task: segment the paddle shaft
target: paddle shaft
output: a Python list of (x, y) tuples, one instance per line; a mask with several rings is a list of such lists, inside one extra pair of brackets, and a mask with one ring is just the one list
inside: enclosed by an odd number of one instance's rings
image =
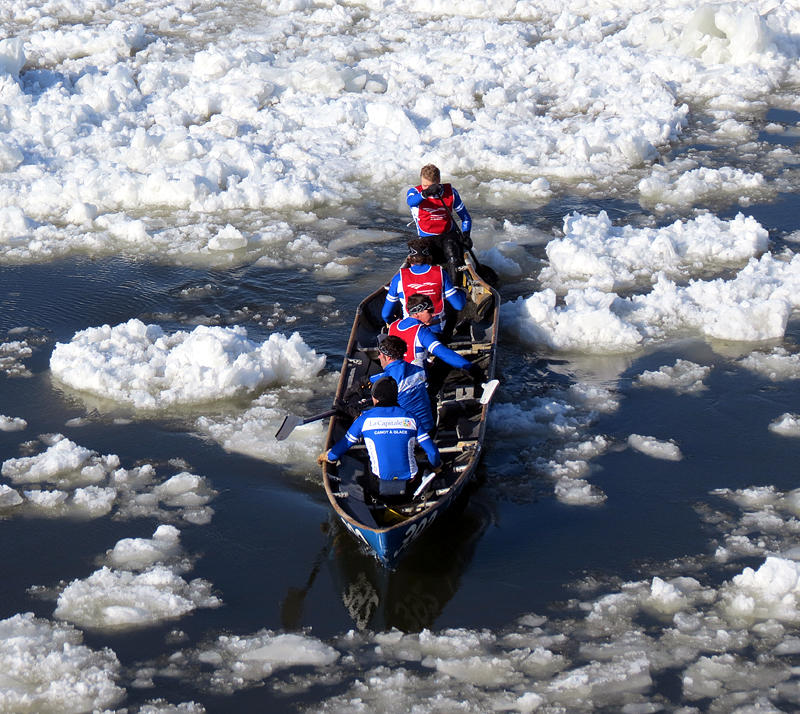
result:
[[(454, 213), (447, 204), (443, 197), (438, 197), (444, 207), (450, 216), (453, 226), (460, 238), (462, 243), (466, 247), (464, 234), (460, 226), (457, 222)], [(472, 248), (467, 248), (470, 255), (475, 262), (477, 269), (477, 266), (481, 265), (473, 251)]]
[[(285, 440), (297, 426), (305, 425), (322, 419), (328, 417), (343, 413), (341, 409), (335, 408), (331, 410), (304, 418), (298, 417), (292, 414), (288, 414), (285, 418), (280, 428), (276, 433), (275, 437), (277, 441)], [(359, 402), (359, 407), (370, 403), (369, 400), (363, 400)]]
[(329, 411), (319, 414), (311, 416), (306, 418), (302, 420), (302, 426), (336, 414), (341, 410), (335, 409)]

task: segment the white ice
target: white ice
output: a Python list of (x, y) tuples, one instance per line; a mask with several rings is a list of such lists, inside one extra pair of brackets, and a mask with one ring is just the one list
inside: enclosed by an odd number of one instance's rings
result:
[[(780, 658), (798, 652), (798, 641), (789, 628), (800, 620), (800, 564), (787, 558), (762, 553), (737, 553), (733, 557), (757, 557), (759, 566), (744, 568), (719, 585), (702, 584), (703, 558), (663, 565), (664, 573), (633, 582), (603, 584), (587, 577), (586, 592), (595, 596), (569, 605), (556, 622), (530, 614), (501, 632), (460, 628), (418, 632), (350, 632), (325, 645), (298, 635), (293, 642), (265, 632), (248, 637), (223, 638), (202, 649), (176, 652), (164, 674), (187, 676), (197, 661), (215, 669), (207, 680), (222, 693), (256, 685), (276, 674), (271, 664), (277, 650), (287, 648), (280, 662), (303, 662), (313, 669), (285, 684), (295, 693), (346, 679), (350, 684), (345, 692), (332, 695), (317, 707), (319, 712), (345, 712), (357, 699), (359, 712), (407, 711), (432, 713), (448, 707), (471, 713), (490, 711), (529, 711), (584, 707), (587, 702), (625, 712), (655, 712), (660, 706), (651, 699), (652, 686), (666, 671), (678, 672), (684, 700), (694, 702), (709, 697), (717, 699), (719, 712), (782, 711), (798, 702), (792, 664)], [(748, 509), (743, 515), (713, 521), (732, 534), (745, 528), (758, 535), (748, 516), (784, 504), (783, 528), (775, 532), (773, 543), (798, 542), (787, 508), (796, 495), (750, 489), (729, 495)], [(642, 617), (661, 621), (662, 629), (639, 627)], [(761, 656), (744, 658), (739, 653), (753, 647)], [(575, 650), (577, 656), (570, 658), (561, 653)], [(680, 571), (699, 573), (697, 578)]]
[(0, 431), (12, 432), (24, 430), (27, 426), (26, 420), (18, 417), (9, 417), (4, 415), (0, 415)]
[(227, 328), (199, 326), (191, 331), (178, 331), (168, 335), (160, 327), (132, 319), (121, 325), (86, 329), (76, 334), (69, 343), (58, 343), (52, 353), (50, 364), (54, 377), (69, 387), (143, 410), (156, 410), (175, 406), (200, 404), (254, 393), (273, 386), (311, 381), (324, 366), (326, 358), (308, 347), (297, 332), (288, 338), (276, 332), (261, 344), (248, 339), (246, 330), (240, 326)]
[(785, 347), (777, 346), (768, 352), (756, 351), (739, 360), (739, 364), (774, 381), (789, 380), (800, 378), (800, 353), (791, 353)]
[(0, 473), (16, 483), (29, 483), (52, 482), (60, 485), (68, 483), (84, 485), (97, 482), (102, 479), (107, 471), (119, 466), (119, 459), (114, 455), (100, 456), (95, 452), (80, 446), (60, 434), (46, 440), (53, 442), (46, 450), (35, 456), (15, 458), (3, 462)]
[(710, 266), (743, 265), (747, 260), (764, 252), (768, 244), (768, 233), (755, 219), (739, 214), (733, 221), (724, 221), (708, 213), (689, 221), (678, 221), (662, 228), (637, 228), (630, 226), (614, 226), (604, 211), (593, 217), (577, 214), (564, 218), (564, 237), (550, 241), (546, 247), (549, 264), (541, 271), (540, 279), (544, 285), (558, 289), (579, 286), (594, 287), (609, 292), (643, 283), (650, 284), (656, 272), (674, 278), (685, 277)]
[(652, 291), (626, 298), (593, 286), (568, 289), (563, 304), (558, 303), (555, 291), (549, 288), (501, 306), (501, 314), (510, 332), (527, 345), (544, 347), (557, 352), (594, 353), (625, 353), (672, 336), (695, 335), (709, 340), (760, 343), (783, 338), (792, 310), (800, 308), (800, 257), (777, 258), (768, 253), (752, 259), (731, 279), (691, 280), (686, 285), (680, 284), (660, 272), (654, 275)]
[(241, 414), (222, 417), (205, 416), (198, 418), (196, 425), (199, 432), (212, 438), (229, 451), (241, 453), (274, 463), (285, 464), (308, 471), (315, 469), (315, 458), (324, 448), (328, 420), (320, 420), (297, 426), (286, 440), (276, 441), (275, 435), (282, 425), (287, 415), (287, 410), (277, 407), (277, 400), (274, 395), (263, 395)]
[[(497, 209), (542, 204), (562, 192), (631, 196), (658, 211), (716, 199), (746, 205), (779, 189), (773, 177), (795, 163), (794, 153), (777, 147), (753, 170), (709, 169), (667, 154), (693, 111), (705, 112), (704, 139), (735, 151), (758, 143), (753, 127), (738, 120), (799, 83), (800, 12), (795, 3), (764, 0), (696, 5), (683, 0), (611, 2), (502, 0), (353, 0), (288, 0), (250, 4), (105, 2), (64, 3), (20, 0), (0, 6), (0, 261), (44, 261), (78, 252), (224, 265), (257, 258), (262, 266), (308, 269), (318, 281), (347, 277), (360, 259), (348, 223), (367, 199), (406, 216), (402, 195), (422, 163), (434, 160), (462, 189), (469, 207)], [(776, 649), (797, 612), (797, 568), (779, 553), (795, 546), (798, 494), (750, 493), (730, 497), (750, 503), (747, 513), (722, 534), (725, 560), (743, 556), (772, 558), (714, 588), (668, 571), (588, 597), (558, 624), (531, 617), (500, 635), (488, 631), (344, 636), (331, 644), (263, 632), (208, 651), (194, 661), (218, 667), (222, 689), (260, 683), (278, 667), (298, 662), (316, 671), (291, 682), (297, 690), (334, 681), (339, 690), (320, 710), (345, 712), (357, 700), (360, 711), (530, 711), (571, 707), (610, 708), (629, 714), (655, 711), (645, 692), (657, 675), (678, 671), (686, 705), (711, 696), (718, 711), (771, 711), (799, 704), (792, 669)], [(800, 297), (800, 262), (768, 252), (762, 227), (701, 216), (660, 229), (615, 227), (576, 213), (569, 229), (587, 228), (552, 245), (547, 290), (504, 307), (503, 327), (529, 347), (569, 353), (628, 353), (675, 334), (755, 344), (781, 340)], [(175, 512), (205, 523), (210, 488), (183, 471), (167, 486), (151, 466), (115, 469), (81, 447), (52, 442), (44, 455), (9, 460), (5, 477), (25, 492), (2, 484), (0, 506), (53, 510), (73, 502), (101, 514), (116, 491), (116, 515), (167, 518)], [(92, 653), (72, 634), (69, 648), (52, 643), (71, 628), (36, 621), (32, 637), (13, 617), (0, 637), (0, 648), (21, 647), (3, 661), (0, 691), (10, 711), (98, 711), (115, 706), (122, 692), (112, 681), (119, 666), (110, 652)], [(188, 582), (154, 562), (141, 573), (106, 568), (65, 588), (59, 607), (89, 627), (158, 621), (196, 607)], [(198, 382), (162, 381), (159, 358), (135, 361), (146, 342), (134, 339), (116, 355), (121, 365), (105, 371), (98, 344), (89, 339), (57, 367), (83, 390), (98, 382), (103, 397), (148, 409), (218, 399), (265, 388), (238, 375), (205, 391)], [(508, 280), (526, 281), (538, 270), (519, 248), (547, 241), (477, 222), (476, 247)], [(565, 494), (582, 494), (591, 456), (603, 448), (573, 415), (563, 421), (564, 452), (552, 464), (574, 469), (561, 483)], [(16, 340), (0, 344), (0, 369), (10, 376), (28, 376), (29, 342)], [(206, 426), (232, 447), (251, 448), (260, 431), (220, 419)], [(540, 418), (537, 405), (523, 404), (507, 412), (532, 435), (560, 420)], [(139, 543), (120, 546), (119, 558), (130, 564), (162, 556)], [(669, 623), (662, 635), (641, 627), (641, 613)], [(193, 705), (152, 704), (151, 711), (200, 711)], [(274, 415), (255, 411), (255, 426), (269, 424)], [(361, 243), (386, 240), (386, 234), (362, 233)], [(187, 356), (186, 372), (208, 367)], [(779, 364), (775, 375), (791, 374), (791, 364)], [(579, 652), (578, 665), (559, 652)], [(82, 373), (80, 362), (101, 367)], [(253, 679), (230, 674), (239, 667)]]
[(155, 531), (152, 538), (127, 538), (120, 541), (106, 554), (104, 560), (109, 567), (132, 571), (145, 569), (157, 563), (163, 563), (172, 561), (183, 552), (180, 543), (180, 531), (172, 525), (161, 525)]
[[(485, 456), (489, 468), (499, 476), (507, 466), (506, 462), (511, 459), (533, 469), (552, 482), (556, 497), (564, 503), (572, 505), (591, 505), (603, 502), (607, 498), (601, 489), (587, 480), (593, 469), (590, 462), (608, 449), (609, 441), (600, 435), (589, 435), (587, 431), (595, 421), (599, 413), (612, 413), (619, 405), (612, 392), (605, 388), (578, 382), (565, 391), (554, 390), (543, 396), (515, 402), (495, 402), (489, 414), (489, 428), (488, 437), (493, 447)], [(556, 440), (564, 445), (549, 457), (541, 456), (540, 448), (548, 442)], [(511, 488), (518, 498), (521, 494), (518, 478), (512, 483), (497, 486)]]
[(627, 441), (632, 448), (638, 451), (654, 458), (665, 460), (677, 461), (683, 458), (682, 454), (678, 446), (674, 442), (661, 440), (654, 437), (635, 434), (630, 434)]
[(564, 186), (639, 191), (643, 202), (686, 204), (717, 193), (750, 198), (768, 190), (758, 176), (724, 168), (704, 172), (681, 158), (654, 171), (657, 154), (684, 131), (690, 103), (704, 105), (716, 120), (707, 130), (712, 139), (743, 143), (753, 139), (731, 113), (760, 101), (800, 73), (795, 67), (797, 8), (770, 0), (697, 6), (680, 0), (659, 3), (601, 4), (470, 0), (400, 4), (373, 0), (345, 4), (323, 0), (226, 7), (230, 23), (220, 23), (214, 6), (199, 4), (182, 13), (159, 3), (142, 12), (130, 3), (94, 3), (85, 12), (70, 5), (52, 7), (37, 0), (19, 0), (1, 14), (5, 36), (0, 45), (0, 89), (5, 107), (0, 145), (0, 258), (9, 261), (45, 260), (74, 251), (152, 255), (227, 264), (250, 252), (270, 260), (308, 265), (308, 244), (320, 246), (310, 265), (322, 275), (347, 275), (348, 261), (325, 246), (337, 233), (328, 229), (326, 212), (373, 198), (403, 212), (402, 194), (423, 162), (440, 163), (449, 176), (469, 178), (473, 206), (545, 201)]
[(0, 484), (0, 508), (15, 508), (24, 505), (24, 509), (37, 515), (53, 517), (66, 515), (95, 518), (111, 513), (120, 518), (153, 517), (163, 521), (183, 521), (197, 524), (208, 523), (214, 511), (208, 504), (217, 495), (204, 478), (184, 470), (167, 478), (158, 476), (154, 467), (148, 463), (131, 469), (121, 468), (119, 457), (112, 454), (103, 456), (77, 444), (60, 434), (44, 435), (40, 440), (47, 448), (37, 455), (9, 459), (3, 462), (0, 473), (15, 485), (33, 485), (21, 491), (5, 484)]
[(677, 359), (674, 366), (665, 365), (654, 371), (644, 371), (634, 382), (635, 386), (667, 388), (679, 393), (695, 393), (707, 388), (703, 381), (711, 371), (712, 367), (699, 365), (688, 360)]
[(12, 341), (0, 342), (0, 371), (11, 377), (31, 377), (32, 374), (25, 365), (23, 361), (33, 354), (33, 350), (26, 340), (14, 340)]
[(111, 649), (94, 650), (83, 644), (83, 634), (71, 626), (35, 618), (32, 613), (25, 613), (0, 621), (0, 711), (16, 714), (78, 714), (82, 712), (101, 711), (114, 706), (125, 697), (125, 690), (117, 684), (121, 665)]
[(212, 586), (208, 581), (197, 579), (187, 581), (177, 573), (192, 569), (185, 559), (178, 558), (181, 553), (178, 530), (172, 526), (161, 525), (150, 539), (124, 539), (106, 554), (105, 561), (109, 563), (86, 578), (71, 581), (58, 595), (55, 617), (87, 628), (109, 630), (123, 630), (156, 624), (166, 620), (178, 619), (198, 608), (219, 607), (223, 602), (211, 592)]
[(800, 415), (791, 413), (784, 413), (769, 425), (769, 429), (774, 432), (784, 436), (800, 436)]
[(237, 690), (257, 684), (283, 669), (298, 666), (324, 669), (335, 663), (342, 655), (335, 648), (310, 635), (297, 633), (279, 633), (263, 630), (252, 635), (221, 635), (200, 648), (176, 653), (170, 658), (168, 667), (157, 670), (158, 675), (182, 679), (191, 671), (197, 671), (198, 665), (202, 666), (201, 673), (205, 685), (218, 692), (230, 694)]

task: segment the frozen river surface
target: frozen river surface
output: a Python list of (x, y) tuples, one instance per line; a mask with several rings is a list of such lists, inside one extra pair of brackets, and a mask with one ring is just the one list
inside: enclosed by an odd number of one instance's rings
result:
[[(796, 458), (800, 441), (800, 243), (797, 165), (800, 8), (793, 2), (685, 3), (425, 2), (301, 0), (255, 3), (17, 0), (0, 13), (0, 713), (113, 712), (176, 714), (223, 712), (707, 712), (714, 714), (797, 711), (800, 700), (800, 500)], [(331, 519), (315, 460), (324, 443), (324, 423), (305, 426), (279, 444), (273, 437), (287, 411), (309, 415), (328, 409), (355, 307), (397, 269), (411, 235), (403, 196), (428, 160), (459, 188), (473, 217), (476, 252), (503, 278), (499, 378), (480, 475), (463, 515), (425, 534), (394, 573), (382, 570)]]

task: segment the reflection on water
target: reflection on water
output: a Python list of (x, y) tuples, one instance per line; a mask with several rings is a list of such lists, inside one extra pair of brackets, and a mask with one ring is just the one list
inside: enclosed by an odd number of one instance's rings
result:
[(359, 630), (381, 631), (395, 628), (404, 632), (416, 632), (433, 627), (447, 604), (458, 591), (461, 579), (470, 565), (478, 543), (492, 519), (490, 509), (478, 499), (467, 502), (468, 495), (416, 541), (394, 570), (388, 570), (363, 549), (337, 519), (331, 519), (328, 562), (336, 588), (348, 613)]
[(281, 610), (281, 624), (285, 630), (298, 630), (304, 613), (306, 597), (311, 589), (325, 561), (330, 546), (326, 543), (314, 562), (308, 579), (303, 587), (290, 587), (282, 603)]

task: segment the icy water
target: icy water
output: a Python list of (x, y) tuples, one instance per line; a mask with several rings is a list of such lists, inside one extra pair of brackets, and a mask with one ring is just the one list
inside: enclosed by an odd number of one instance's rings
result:
[[(515, 0), (247, 0), (89, 0), (69, 3), (16, 0), (0, 9), (0, 714), (87, 712), (138, 714), (273, 713), (366, 714), (532, 712), (543, 714), (776, 714), (800, 709), (800, 495), (796, 460), (800, 434), (800, 243), (797, 163), (800, 9), (790, 0), (724, 3)], [(324, 441), (323, 425), (309, 425), (279, 446), (272, 437), (287, 410), (306, 415), (328, 410), (355, 308), (363, 297), (390, 278), (403, 258), (409, 231), (404, 192), (430, 160), (458, 187), (474, 220), (475, 251), (503, 275), (499, 375), (482, 464), (465, 509), (424, 534), (394, 572), (381, 569), (331, 517), (314, 460)]]
[[(181, 620), (122, 634), (87, 631), (85, 643), (94, 648), (111, 647), (123, 664), (123, 682), (140, 668), (222, 634), (249, 635), (265, 628), (273, 633), (303, 631), (327, 642), (351, 630), (503, 630), (528, 613), (558, 618), (572, 599), (585, 597), (587, 579), (595, 584), (594, 598), (615, 584), (669, 571), (668, 563), (709, 554), (716, 532), (701, 516), (703, 503), (722, 507), (712, 489), (769, 486), (788, 491), (797, 486), (797, 441), (767, 431), (766, 424), (798, 405), (800, 380), (775, 383), (735, 365), (736, 345), (729, 352), (696, 339), (674, 340), (631, 356), (559, 358), (522, 349), (514, 340), (501, 339), (499, 403), (518, 402), (579, 380), (610, 385), (620, 407), (595, 419), (585, 435), (600, 434), (619, 446), (592, 460), (592, 480), (608, 497), (598, 506), (569, 506), (554, 498), (551, 481), (534, 473), (514, 442), (490, 434), (478, 482), (465, 513), (424, 537), (395, 573), (383, 572), (331, 519), (318, 474), (300, 472), (230, 452), (196, 433), (193, 415), (131, 420), (123, 408), (94, 409), (51, 383), (48, 362), (53, 345), (90, 326), (122, 323), (133, 317), (174, 330), (192, 324), (245, 325), (250, 339), (261, 341), (273, 330), (300, 330), (306, 342), (329, 356), (327, 372), (338, 370), (354, 309), (367, 290), (390, 277), (403, 251), (402, 240), (375, 246), (377, 260), (354, 278), (322, 284), (311, 273), (251, 266), (212, 270), (112, 259), (69, 258), (38, 265), (0, 267), (3, 333), (23, 325), (34, 353), (23, 361), (31, 375), (0, 379), (1, 411), (27, 420), (26, 435), (59, 433), (100, 454), (117, 454), (125, 469), (141, 462), (164, 464), (179, 458), (217, 490), (211, 523), (182, 527), (183, 550), (198, 556), (191, 576), (208, 580), (225, 605), (199, 610)], [(0, 619), (29, 611), (48, 619), (54, 602), (29, 590), (33, 585), (51, 588), (92, 573), (96, 558), (124, 537), (150, 538), (158, 522), (150, 517), (130, 520), (31, 517), (0, 520), (3, 574)], [(208, 712), (289, 712), (348, 690), (347, 678), (297, 691), (268, 685), (220, 695), (198, 678), (155, 676), (153, 688), (128, 687), (127, 706), (155, 699), (202, 702)], [(712, 367), (703, 391), (691, 394), (633, 386), (634, 376), (680, 359)], [(792, 195), (774, 204), (751, 208), (778, 241), (798, 214)], [(683, 460), (658, 460), (622, 445), (632, 432), (679, 443)], [(526, 218), (542, 230), (556, 229), (565, 205), (552, 205)], [(0, 432), (0, 459), (21, 455), (19, 432)], [(263, 315), (273, 313), (278, 302), (284, 316), (297, 316), (290, 326), (265, 327)], [(652, 685), (653, 694), (678, 703), (681, 697), (669, 681)], [(582, 205), (583, 212), (603, 209), (624, 220), (624, 204)], [(731, 574), (722, 565), (704, 575), (719, 583)], [(324, 394), (306, 406), (309, 413), (328, 407)], [(559, 444), (529, 440), (545, 456)], [(273, 678), (283, 682), (306, 671), (291, 668)], [(519, 283), (500, 290), (506, 299), (517, 297)], [(335, 304), (314, 300), (319, 293), (335, 295)], [(89, 417), (78, 426), (64, 427), (71, 419)], [(544, 255), (540, 247), (528, 249), (535, 258)]]

